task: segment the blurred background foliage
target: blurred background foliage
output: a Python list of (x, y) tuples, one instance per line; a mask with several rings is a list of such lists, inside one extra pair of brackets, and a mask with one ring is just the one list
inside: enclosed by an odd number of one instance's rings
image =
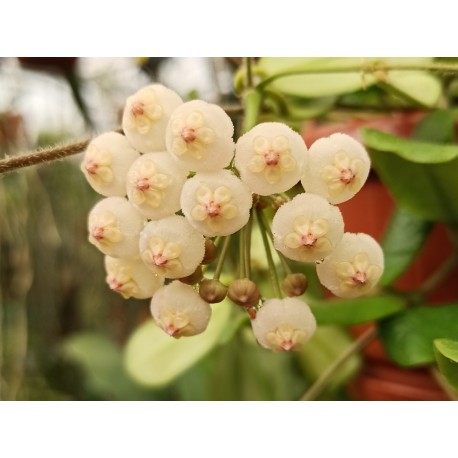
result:
[[(124, 300), (106, 287), (102, 256), (87, 242), (86, 217), (99, 196), (88, 186), (78, 168), (80, 156), (0, 176), (0, 400), (296, 400), (351, 345), (361, 326), (380, 319), (379, 330), (386, 353), (371, 359), (371, 348), (363, 355), (353, 355), (325, 388), (319, 399), (367, 399), (386, 396), (386, 376), (397, 383), (394, 397), (412, 385), (404, 381), (405, 374), (415, 374), (413, 397), (447, 399), (443, 390), (423, 366), (438, 360), (439, 366), (453, 386), (458, 378), (456, 373), (458, 329), (444, 323), (458, 323), (458, 306), (450, 306), (435, 318), (421, 316), (425, 304), (458, 301), (453, 242), (445, 235), (444, 222), (456, 228), (458, 160), (455, 126), (457, 114), (458, 80), (453, 74), (437, 75), (423, 70), (388, 72), (376, 66), (380, 59), (342, 58), (308, 58), (296, 59), (262, 58), (254, 68), (256, 82), (264, 84), (261, 120), (281, 120), (302, 132), (308, 147), (316, 137), (340, 131), (355, 135), (369, 147), (377, 173), (389, 190), (370, 197), (361, 196), (342, 208), (348, 231), (363, 231), (383, 240), (387, 264), (381, 296), (351, 301), (327, 301), (311, 267), (295, 265), (296, 269), (307, 274), (310, 284), (307, 296), (321, 326), (306, 348), (297, 354), (274, 354), (257, 346), (245, 316), (228, 301), (213, 306), (214, 314), (207, 332), (197, 337), (175, 341), (164, 334), (150, 321), (149, 301)], [(224, 106), (240, 131), (241, 113), (237, 93), (243, 92), (244, 71), (238, 58), (144, 58), (130, 59), (60, 58), (5, 58), (0, 60), (0, 151), (6, 156), (118, 128), (125, 97), (153, 80), (175, 89), (184, 99), (198, 98)], [(268, 297), (270, 285), (259, 234), (255, 229), (253, 244), (253, 278)], [(423, 65), (456, 61), (452, 59), (385, 58), (385, 65)], [(421, 268), (419, 260), (428, 246), (443, 257)], [(427, 290), (422, 291), (423, 284), (446, 262), (449, 270)], [(424, 334), (421, 322), (437, 319), (436, 331)], [(233, 253), (225, 270), (236, 273), (237, 253)], [(420, 340), (426, 349), (417, 359), (411, 350)], [(422, 366), (411, 371), (389, 366), (388, 359), (405, 366)], [(367, 186), (369, 193), (380, 184), (374, 171)], [(324, 74), (340, 67), (355, 67), (355, 72)], [(370, 221), (374, 213), (384, 214), (383, 220)], [(373, 65), (371, 72), (357, 70), (361, 66)], [(414, 336), (414, 344), (405, 341), (405, 336)], [(283, 71), (292, 74), (275, 80)]]

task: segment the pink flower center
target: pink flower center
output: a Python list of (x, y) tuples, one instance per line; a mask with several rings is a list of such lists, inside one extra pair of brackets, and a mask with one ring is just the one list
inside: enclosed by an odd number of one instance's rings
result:
[(265, 153), (264, 158), (266, 165), (269, 166), (273, 167), (278, 165), (280, 158), (280, 156), (278, 152), (274, 151), (267, 151), (269, 152)]
[(149, 187), (150, 187), (148, 178), (139, 178), (136, 182), (136, 188), (140, 191), (145, 191), (149, 189)]
[(153, 256), (153, 261), (156, 266), (160, 268), (161, 268), (165, 267), (168, 261), (167, 257), (166, 257), (161, 254), (158, 254)]
[(186, 143), (191, 143), (195, 141), (197, 137), (195, 133), (195, 130), (191, 128), (186, 128), (182, 130), (181, 135), (183, 139)]
[(110, 278), (108, 282), (109, 286), (110, 289), (114, 291), (119, 293), (124, 285), (124, 284), (119, 282), (114, 278)]
[(281, 343), (281, 347), (284, 351), (288, 351), (294, 346), (293, 342), (289, 339), (290, 340), (285, 340)]
[(367, 278), (367, 277), (366, 273), (358, 271), (355, 274), (352, 278), (352, 280), (356, 283), (363, 284), (366, 282)]
[(167, 326), (166, 325), (165, 331), (168, 335), (173, 337), (175, 335), (179, 332), (179, 329), (174, 326), (175, 325), (171, 324)]
[(206, 211), (209, 217), (216, 217), (220, 215), (221, 207), (221, 205), (216, 203), (213, 200), (206, 204)]
[(316, 237), (313, 234), (309, 233), (307, 235), (303, 235), (301, 238), (302, 245), (306, 246), (307, 247), (313, 247), (316, 241)]
[(144, 104), (140, 102), (135, 102), (132, 106), (131, 111), (131, 113), (134, 117), (138, 116), (142, 116), (144, 113)]
[(350, 169), (346, 168), (347, 169), (342, 169), (340, 175), (340, 181), (346, 184), (348, 184), (352, 182), (355, 176), (354, 172)]
[(97, 172), (98, 164), (91, 159), (88, 159), (85, 163), (85, 168), (88, 174), (93, 175), (95, 175)]
[(92, 228), (92, 237), (98, 241), (99, 241), (105, 238), (104, 232), (104, 228), (102, 227), (97, 227), (99, 226)]

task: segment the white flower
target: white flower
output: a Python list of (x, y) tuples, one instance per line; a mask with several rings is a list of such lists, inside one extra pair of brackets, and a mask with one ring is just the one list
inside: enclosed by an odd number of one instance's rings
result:
[(198, 173), (184, 184), (181, 196), (181, 205), (183, 213), (193, 227), (206, 236), (228, 235), (237, 231), (247, 223), (252, 203), (252, 195), (246, 186), (233, 174), (227, 170), (223, 170), (213, 173)]
[(181, 98), (173, 91), (159, 84), (152, 84), (141, 89), (127, 99), (123, 114), (122, 125), (125, 134), (131, 145), (139, 151), (144, 153), (161, 151), (165, 151), (165, 133), (169, 119), (171, 114), (177, 107), (183, 103)]
[(135, 160), (139, 157), (139, 153), (132, 148), (125, 136), (115, 132), (108, 132), (97, 137), (89, 143), (83, 161), (81, 165), (81, 169), (89, 183), (95, 191), (105, 196), (123, 196), (126, 194), (125, 183), (126, 174), (128, 169)]
[(266, 300), (260, 310), (257, 312), (256, 317), (252, 322), (253, 331), (258, 341), (262, 347), (270, 349), (275, 352), (290, 351), (299, 351), (307, 341), (311, 338), (315, 331), (316, 327), (316, 321), (312, 312), (307, 304), (298, 298), (291, 297), (291, 298), (278, 299), (278, 298)]
[(188, 170), (196, 172), (207, 172), (216, 171), (229, 165), (234, 153), (234, 143), (232, 139), (234, 129), (231, 119), (219, 106), (198, 100), (193, 100), (180, 106), (173, 112), (168, 125), (166, 135), (167, 150)]
[(193, 228), (185, 218), (181, 216), (174, 215), (163, 219), (149, 222), (140, 234), (140, 249), (141, 257), (146, 266), (155, 273), (170, 278), (179, 278), (191, 275), (196, 269), (203, 259), (205, 251), (205, 242), (204, 237)]
[(274, 237), (274, 247), (289, 258), (297, 261), (308, 262), (316, 261), (328, 256), (342, 238), (344, 227), (343, 219), (340, 210), (326, 201), (323, 197), (312, 194), (299, 194), (293, 200), (282, 205), (276, 213), (272, 222), (272, 230)]
[(346, 201), (353, 197), (363, 186), (368, 176), (370, 169), (370, 159), (364, 147), (357, 141), (346, 134), (338, 133), (318, 140), (310, 147), (307, 166), (301, 181), (306, 192), (318, 194), (324, 197), (334, 204), (338, 204)]
[(236, 146), (235, 164), (240, 173), (242, 181), (255, 193), (262, 195), (268, 195), (287, 191), (299, 181), (302, 175), (305, 162), (307, 158), (307, 148), (301, 136), (284, 124), (275, 122), (269, 122), (258, 125), (238, 139)]
[(370, 292), (377, 284), (383, 272), (384, 266), (384, 257), (383, 252), (379, 244), (369, 235), (362, 233), (345, 233), (341, 241), (337, 246), (333, 253), (317, 266), (317, 272), (320, 282), (338, 297), (352, 298), (364, 295)]
[(138, 246), (139, 234), (143, 227), (146, 219), (124, 198), (120, 197), (109, 197), (98, 202), (89, 213), (88, 222), (89, 241), (97, 247), (104, 254), (114, 257), (134, 257), (139, 255)]
[(127, 174), (127, 194), (130, 201), (142, 214), (151, 219), (158, 219), (172, 215), (180, 209), (180, 197), (182, 188), (187, 176), (187, 172), (181, 168), (170, 156), (167, 152), (144, 154), (132, 164)]
[(107, 255), (105, 258), (105, 267), (107, 274), (106, 281), (111, 290), (120, 294), (126, 299), (133, 297), (139, 299), (151, 298), (154, 294), (164, 283), (164, 277), (153, 274), (144, 264), (140, 259), (128, 258), (113, 258)]
[(161, 288), (156, 292), (151, 302), (151, 312), (155, 321), (167, 334), (176, 338), (184, 336), (191, 336), (202, 333), (206, 328), (211, 316), (211, 308), (207, 302), (205, 302), (193, 288), (178, 281), (175, 281)]

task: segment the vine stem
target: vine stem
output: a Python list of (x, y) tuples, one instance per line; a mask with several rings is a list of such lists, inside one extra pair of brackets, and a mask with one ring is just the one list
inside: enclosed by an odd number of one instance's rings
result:
[(258, 218), (259, 227), (263, 241), (270, 272), (275, 294), (277, 298), (282, 298), (283, 296), (280, 286), (279, 280), (275, 264), (272, 255), (267, 234), (267, 230), (263, 219), (262, 210), (256, 209), (257, 218)]
[(392, 71), (429, 71), (447, 73), (458, 73), (458, 64), (452, 64), (435, 63), (427, 64), (419, 64), (415, 65), (411, 64), (401, 64), (391, 65), (383, 64), (383, 62), (374, 62), (374, 63), (358, 65), (343, 66), (323, 68), (298, 68), (285, 71), (271, 76), (265, 79), (255, 87), (260, 90), (267, 86), (277, 79), (289, 76), (316, 74), (350, 73), (356, 73), (360, 72), (364, 74)]
[(245, 238), (244, 253), (244, 257), (246, 277), (251, 280), (251, 241), (252, 225), (253, 215), (253, 211), (251, 208), (249, 219), (247, 224), (245, 228)]
[(224, 240), (221, 252), (214, 274), (213, 278), (216, 280), (219, 280), (224, 264), (225, 259), (227, 255), (230, 244), (231, 239), (231, 235), (229, 235), (224, 238)]
[(239, 278), (245, 278), (246, 276), (245, 252), (246, 236), (245, 234), (246, 230), (246, 226), (245, 226), (240, 229), (239, 234), (239, 268), (240, 266), (239, 274)]
[(345, 362), (353, 355), (361, 350), (371, 341), (376, 337), (377, 332), (375, 327), (369, 329), (357, 339), (333, 362), (320, 376), (314, 383), (304, 394), (299, 400), (302, 401), (309, 401), (314, 400), (321, 394), (335, 374), (339, 371)]
[(455, 251), (455, 253), (446, 259), (442, 264), (423, 284), (421, 288), (417, 291), (420, 295), (425, 296), (433, 291), (445, 280), (455, 267), (458, 263), (458, 255)]
[(78, 142), (69, 144), (62, 146), (53, 147), (21, 155), (13, 156), (0, 160), (0, 174), (12, 171), (21, 168), (61, 159), (69, 156), (81, 153), (86, 149), (90, 141), (90, 139)]

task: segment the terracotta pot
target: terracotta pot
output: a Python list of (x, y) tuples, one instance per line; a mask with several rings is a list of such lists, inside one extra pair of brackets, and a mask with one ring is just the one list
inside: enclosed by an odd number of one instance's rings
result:
[[(390, 362), (379, 340), (377, 338), (364, 349), (364, 365), (362, 371), (349, 387), (349, 393), (353, 399), (362, 400), (444, 400), (449, 399), (427, 369), (409, 369), (401, 368)], [(349, 232), (365, 232), (380, 241), (386, 229), (395, 206), (395, 202), (385, 187), (378, 179), (375, 173), (371, 172), (369, 179), (361, 191), (352, 199), (339, 205), (345, 222), (345, 230)], [(436, 224), (422, 250), (408, 270), (395, 283), (396, 288), (405, 291), (418, 289), (423, 283), (449, 255), (452, 249), (452, 244), (443, 225)], [(416, 124), (424, 116), (423, 112), (413, 114), (396, 114), (367, 121), (349, 121), (348, 123), (319, 126), (313, 123), (306, 124), (303, 136), (308, 147), (318, 138), (330, 135), (335, 132), (344, 132), (360, 140), (358, 130), (362, 127), (371, 127), (408, 138)], [(430, 305), (458, 300), (458, 266), (427, 298)], [(374, 323), (367, 323), (363, 325), (351, 327), (350, 331), (356, 338)]]

